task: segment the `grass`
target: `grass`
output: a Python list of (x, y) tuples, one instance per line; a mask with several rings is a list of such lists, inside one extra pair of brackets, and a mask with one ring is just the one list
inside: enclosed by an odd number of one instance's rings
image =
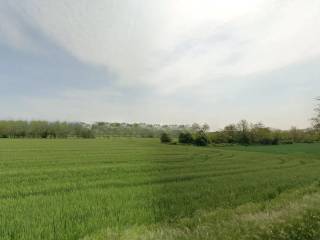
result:
[[(320, 214), (316, 207), (320, 205), (320, 144), (302, 144), (262, 147), (257, 146), (243, 147), (200, 147), (160, 144), (157, 139), (112, 138), (108, 139), (28, 140), (0, 140), (0, 239), (185, 239), (319, 239)], [(312, 226), (310, 231), (305, 225)]]

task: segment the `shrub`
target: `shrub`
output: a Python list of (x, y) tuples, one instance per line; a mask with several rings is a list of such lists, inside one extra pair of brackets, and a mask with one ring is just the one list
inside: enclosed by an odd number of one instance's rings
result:
[(199, 131), (196, 135), (194, 141), (194, 145), (199, 146), (207, 146), (210, 142), (210, 141), (206, 133), (202, 131)]
[(84, 129), (80, 132), (79, 137), (84, 138), (95, 138), (94, 134), (92, 133), (94, 132), (89, 129)]
[(259, 143), (263, 145), (271, 145), (272, 143), (272, 139), (268, 138), (264, 138), (260, 139)]
[(246, 133), (241, 133), (238, 139), (238, 143), (244, 145), (249, 145), (251, 143), (250, 140), (249, 136), (246, 135)]
[(279, 138), (275, 137), (274, 139), (273, 137), (272, 144), (273, 145), (279, 145)]
[(172, 141), (170, 136), (168, 136), (170, 135), (166, 133), (162, 133), (160, 137), (161, 144), (162, 143), (170, 143)]
[(275, 137), (276, 138), (262, 138), (259, 142), (260, 144), (265, 145), (278, 145), (279, 143), (279, 139)]
[(182, 131), (179, 135), (178, 139), (179, 143), (188, 144), (192, 144), (194, 140), (192, 134), (188, 132), (183, 133)]

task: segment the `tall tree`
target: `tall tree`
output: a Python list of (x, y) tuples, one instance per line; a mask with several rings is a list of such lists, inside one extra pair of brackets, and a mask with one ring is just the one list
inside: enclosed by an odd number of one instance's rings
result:
[(238, 138), (239, 143), (244, 144), (249, 144), (250, 142), (250, 128), (249, 123), (245, 120), (241, 120), (237, 125), (238, 132), (239, 136), (239, 140)]
[(205, 133), (206, 132), (210, 130), (210, 126), (206, 123), (204, 123), (202, 127), (202, 129)]
[(193, 123), (191, 127), (194, 132), (197, 132), (201, 130), (201, 126), (197, 123)]

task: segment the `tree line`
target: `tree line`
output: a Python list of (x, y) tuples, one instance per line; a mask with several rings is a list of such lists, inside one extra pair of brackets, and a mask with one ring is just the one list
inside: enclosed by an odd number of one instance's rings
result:
[[(207, 124), (202, 126), (195, 124), (192, 126), (191, 131), (185, 131), (180, 133), (178, 137), (178, 142), (182, 144), (192, 144), (200, 146), (205, 146), (211, 143), (216, 144), (237, 144), (248, 145), (252, 144), (269, 145), (300, 143), (312, 143), (320, 140), (320, 105), (319, 103), (315, 109), (316, 116), (311, 119), (312, 123), (312, 127), (307, 129), (298, 129), (294, 126), (289, 130), (279, 130), (268, 127), (261, 123), (252, 124), (245, 120), (242, 120), (236, 124), (232, 124), (225, 126), (222, 130), (218, 131), (210, 132)], [(172, 138), (169, 133), (164, 132), (160, 138), (161, 142), (166, 143), (172, 142)], [(320, 101), (320, 97), (316, 100)]]
[(131, 124), (127, 123), (120, 123), (98, 122), (93, 124), (89, 124), (81, 122), (66, 122), (32, 121), (0, 120), (0, 138), (70, 138), (74, 137), (79, 138), (92, 138), (99, 137), (97, 138), (110, 137), (160, 137), (161, 133), (166, 132), (176, 138), (180, 132), (189, 130), (191, 126), (185, 125), (165, 125), (155, 124), (135, 123)]
[(180, 132), (185, 131), (189, 131), (192, 127), (188, 125), (163, 125), (157, 124), (135, 123), (121, 123), (113, 122), (115, 123), (103, 122), (98, 122), (91, 125), (94, 136), (99, 137), (117, 136), (124, 137), (159, 137), (163, 132), (167, 132), (169, 134), (174, 137), (178, 136)]
[[(179, 140), (178, 142), (186, 144), (205, 145), (212, 143), (218, 144), (222, 143), (255, 144), (272, 144), (319, 141), (320, 131), (320, 103), (315, 109), (315, 115), (312, 119), (312, 126), (308, 129), (298, 129), (294, 127), (289, 130), (278, 130), (269, 128), (260, 123), (253, 124), (243, 120), (236, 124), (232, 124), (228, 125), (219, 131), (209, 132), (209, 125), (205, 124), (201, 125), (195, 123), (191, 125), (164, 125), (156, 124), (136, 123), (98, 122), (91, 124), (80, 122), (69, 122), (29, 121), (0, 120), (0, 138), (70, 138), (74, 137), (81, 138), (98, 138), (114, 136), (115, 137), (160, 137), (162, 142), (171, 142), (173, 137)], [(316, 100), (320, 101), (320, 97)]]
[[(245, 120), (241, 120), (239, 123), (228, 125), (219, 131), (210, 132), (201, 127), (195, 131), (185, 131), (180, 133), (177, 139), (178, 142), (182, 144), (192, 144), (200, 146), (205, 146), (209, 144), (231, 144), (254, 145), (276, 145), (281, 144), (304, 143), (311, 143), (320, 141), (320, 134), (315, 128), (303, 129), (298, 129), (294, 126), (289, 130), (278, 130), (267, 127), (261, 123), (252, 124)], [(174, 142), (172, 136), (164, 131), (161, 137), (161, 142), (166, 143)]]
[(22, 121), (4, 120), (0, 120), (0, 138), (66, 138), (70, 137), (85, 138), (93, 138), (94, 136), (90, 125), (83, 123), (58, 122), (40, 121)]
[[(195, 123), (191, 125), (165, 125), (137, 123), (133, 124), (121, 123), (109, 123), (101, 122), (92, 124), (88, 124), (80, 122), (59, 122), (37, 121), (20, 121), (4, 120), (0, 121), (0, 138), (78, 138), (129, 137), (154, 137), (175, 138), (182, 143), (194, 143), (197, 145), (206, 145), (206, 143), (229, 143), (252, 144), (271, 144), (301, 142), (313, 142), (319, 140), (319, 131), (315, 130), (320, 128), (319, 121), (314, 119), (314, 128), (306, 129), (298, 129), (294, 127), (287, 131), (281, 130), (277, 130), (267, 127), (260, 123), (254, 124), (250, 124), (245, 119), (236, 124), (232, 124), (228, 125), (219, 131), (209, 132), (209, 127), (207, 124), (201, 125)], [(164, 142), (172, 141), (167, 139)]]

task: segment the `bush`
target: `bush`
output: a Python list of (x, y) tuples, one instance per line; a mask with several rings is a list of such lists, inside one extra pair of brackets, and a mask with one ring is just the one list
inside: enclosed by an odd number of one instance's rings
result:
[(208, 137), (205, 132), (201, 131), (197, 133), (194, 140), (194, 145), (199, 146), (207, 146), (210, 142), (210, 141)]
[(260, 144), (265, 145), (278, 145), (279, 143), (279, 139), (277, 138), (262, 138), (259, 142)]
[(277, 138), (273, 138), (272, 143), (272, 145), (279, 145), (279, 138), (275, 137)]
[(272, 139), (268, 138), (264, 138), (260, 139), (259, 143), (263, 145), (271, 145), (272, 143)]
[(250, 140), (249, 135), (248, 137), (245, 133), (241, 133), (238, 139), (238, 143), (244, 145), (249, 145), (251, 143)]
[(179, 135), (178, 139), (179, 143), (186, 144), (192, 144), (194, 140), (192, 134), (188, 132), (183, 133), (182, 131)]
[(79, 137), (84, 138), (95, 138), (94, 134), (92, 133), (94, 132), (89, 129), (83, 129), (78, 135)]
[(170, 135), (166, 133), (162, 133), (160, 137), (161, 144), (162, 143), (170, 143), (172, 141), (170, 136), (168, 136)]

